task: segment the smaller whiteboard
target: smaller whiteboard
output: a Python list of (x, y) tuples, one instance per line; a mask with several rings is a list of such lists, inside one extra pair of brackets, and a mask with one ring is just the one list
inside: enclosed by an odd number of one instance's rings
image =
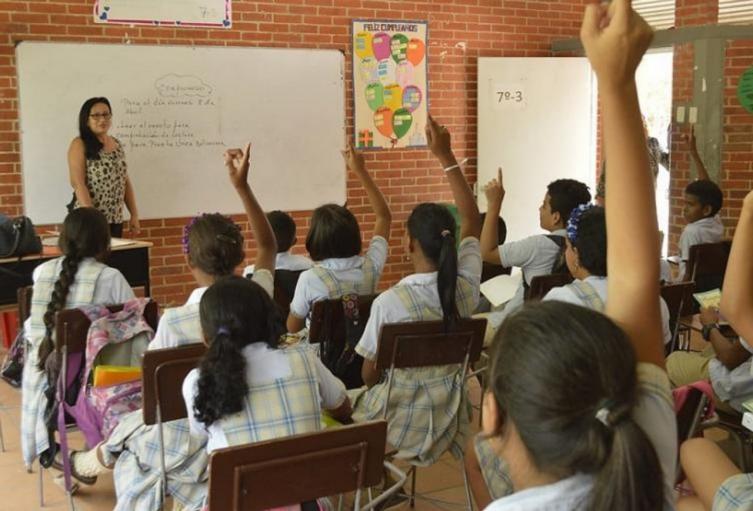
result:
[(111, 24), (129, 24), (166, 25), (191, 27), (218, 28), (229, 28), (231, 24), (231, 0), (96, 0), (94, 7), (94, 18), (96, 23)]
[(479, 186), (478, 201), (483, 211), (487, 208), (483, 187), (488, 181), (496, 177), (498, 167), (503, 166), (506, 193), (501, 214), (507, 225), (507, 240), (512, 241), (543, 232), (540, 227), (538, 207), (542, 204), (549, 182), (562, 178), (576, 179), (588, 185), (593, 196), (595, 189), (595, 174), (596, 94), (590, 66), (586, 58), (478, 58), (478, 176)]

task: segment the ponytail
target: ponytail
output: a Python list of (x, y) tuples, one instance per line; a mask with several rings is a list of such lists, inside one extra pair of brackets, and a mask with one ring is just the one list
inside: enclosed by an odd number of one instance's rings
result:
[(457, 251), (455, 245), (455, 237), (448, 229), (441, 232), (442, 239), (438, 263), (438, 276), (437, 283), (445, 330), (454, 324), (458, 317), (456, 302), (457, 272)]
[(611, 448), (601, 469), (597, 472), (589, 510), (595, 511), (607, 509), (614, 511), (639, 511), (649, 509), (658, 509), (656, 504), (662, 502), (664, 490), (664, 479), (659, 461), (651, 442), (643, 431), (628, 414), (624, 419), (609, 427), (611, 431)]
[(66, 256), (62, 263), (62, 270), (57, 280), (54, 285), (53, 292), (43, 317), (43, 321), (45, 326), (45, 334), (39, 347), (38, 352), (38, 369), (44, 372), (47, 359), (54, 350), (54, 344), (52, 340), (52, 336), (55, 325), (55, 317), (56, 313), (64, 309), (66, 303), (70, 288), (74, 281), (80, 263), (82, 259), (76, 252)]
[(248, 387), (245, 376), (246, 364), (245, 358), (241, 352), (239, 339), (224, 328), (220, 328), (209, 345), (209, 349), (201, 363), (199, 369), (198, 389), (194, 403), (194, 417), (207, 427), (226, 415), (236, 413), (242, 410), (244, 399), (248, 393)]

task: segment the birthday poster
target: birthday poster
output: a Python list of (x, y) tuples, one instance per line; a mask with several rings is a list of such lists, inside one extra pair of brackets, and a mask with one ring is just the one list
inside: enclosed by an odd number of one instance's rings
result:
[(400, 148), (422, 146), (426, 145), (424, 130), (427, 118), (427, 22), (415, 22), (356, 20), (353, 24), (353, 69), (355, 128), (355, 146), (362, 149), (375, 148)]

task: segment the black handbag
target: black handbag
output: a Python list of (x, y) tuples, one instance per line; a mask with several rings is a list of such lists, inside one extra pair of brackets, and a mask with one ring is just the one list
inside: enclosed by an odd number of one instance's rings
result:
[(40, 237), (36, 235), (33, 224), (29, 218), (25, 216), (21, 216), (13, 218), (0, 214), (0, 258), (13, 257), (22, 257), (24, 255), (42, 253), (42, 243)]

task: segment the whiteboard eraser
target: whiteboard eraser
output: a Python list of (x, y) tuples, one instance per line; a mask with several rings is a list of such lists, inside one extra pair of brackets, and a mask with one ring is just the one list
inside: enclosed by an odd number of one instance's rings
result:
[(697, 115), (698, 111), (697, 107), (690, 107), (688, 111), (688, 122), (691, 124), (696, 124), (697, 122)]
[(685, 107), (680, 105), (677, 109), (676, 118), (677, 122), (680, 123), (684, 123), (685, 121)]

